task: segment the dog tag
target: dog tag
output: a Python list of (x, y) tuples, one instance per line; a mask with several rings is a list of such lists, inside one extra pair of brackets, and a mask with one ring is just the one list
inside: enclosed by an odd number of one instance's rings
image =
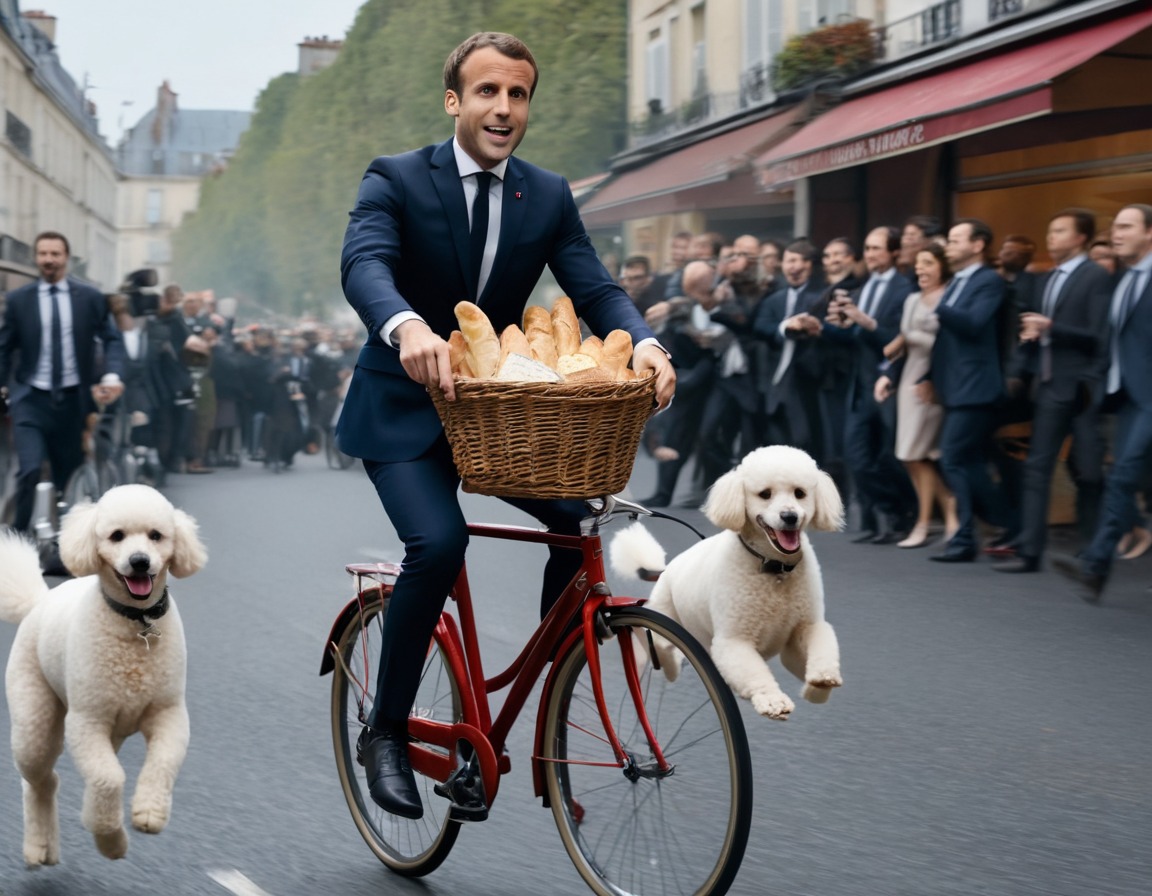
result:
[(150, 623), (147, 627), (137, 633), (137, 637), (143, 640), (148, 650), (150, 651), (150, 638), (160, 638), (162, 633), (155, 625)]

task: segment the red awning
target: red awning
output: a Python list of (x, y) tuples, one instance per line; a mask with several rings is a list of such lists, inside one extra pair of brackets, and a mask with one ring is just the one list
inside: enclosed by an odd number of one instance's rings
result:
[[(586, 225), (592, 227), (618, 223), (625, 220), (681, 210), (678, 198), (694, 188), (722, 183), (740, 172), (751, 173), (753, 160), (775, 141), (784, 137), (800, 116), (801, 108), (797, 106), (763, 119), (687, 146), (612, 179), (581, 207), (581, 215)], [(747, 195), (753, 191), (754, 182), (749, 175)]]
[(990, 128), (1052, 112), (1052, 80), (1152, 25), (1152, 9), (1143, 11), (914, 80), (845, 103), (824, 114), (755, 160), (762, 186), (769, 187), (813, 175), (919, 149)]

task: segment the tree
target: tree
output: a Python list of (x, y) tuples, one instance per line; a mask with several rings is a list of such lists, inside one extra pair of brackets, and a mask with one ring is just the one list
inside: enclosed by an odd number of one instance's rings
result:
[(533, 101), (529, 133), (516, 155), (575, 179), (605, 170), (609, 158), (623, 148), (625, 132), (626, 3), (618, 0), (541, 4), (534, 0), (369, 0), (361, 9), (334, 65), (304, 79), (288, 74), (273, 80), (260, 96), (252, 123), (228, 169), (205, 183), (200, 208), (179, 230), (174, 241), (176, 270), (188, 287), (212, 286), (219, 294), (236, 295), (285, 313), (320, 313), (342, 304), (338, 271), (341, 240), (361, 175), (374, 156), (402, 152), (448, 138), (452, 123), (443, 110), (442, 66), (449, 53), (466, 35), (481, 30), (511, 30), (531, 47), (541, 70), (541, 82)]

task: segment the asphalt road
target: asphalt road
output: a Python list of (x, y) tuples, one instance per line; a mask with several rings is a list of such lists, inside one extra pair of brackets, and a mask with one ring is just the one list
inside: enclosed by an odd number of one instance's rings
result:
[[(1085, 896), (1152, 893), (1152, 697), (1152, 595), (1147, 590), (1152, 558), (1123, 563), (1102, 607), (1086, 606), (1050, 571), (1030, 576), (996, 576), (984, 562), (951, 567), (927, 562), (928, 551), (854, 545), (842, 534), (814, 536), (825, 575), (829, 616), (841, 640), (845, 686), (823, 707), (800, 702), (790, 722), (764, 721), (743, 704), (757, 778), (751, 841), (733, 894)], [(69, 758), (60, 761), (63, 864), (29, 873), (21, 861), (20, 787), (5, 736), (0, 745), (0, 895), (5, 896), (151, 896), (162, 893), (260, 896), (366, 896), (380, 894), (515, 896), (587, 892), (564, 853), (550, 815), (531, 795), (529, 720), (516, 727), (510, 748), (513, 767), (488, 822), (466, 828), (446, 864), (422, 881), (402, 880), (377, 863), (354, 829), (336, 779), (328, 725), (329, 679), (317, 675), (329, 625), (352, 591), (346, 561), (399, 558), (398, 545), (361, 470), (330, 471), (320, 458), (303, 458), (295, 470), (276, 476), (255, 465), (204, 476), (174, 476), (167, 494), (198, 519), (212, 555), (206, 570), (172, 588), (187, 629), (192, 744), (177, 785), (172, 825), (158, 837), (133, 833), (127, 859), (113, 863), (99, 856), (79, 823), (80, 785)], [(532, 628), (539, 563), (533, 550), (500, 544), (472, 558), (489, 673)], [(477, 521), (523, 521), (517, 512), (493, 499), (464, 496), (466, 512)], [(651, 526), (672, 553), (688, 545), (692, 535), (669, 524)], [(121, 752), (131, 780), (140, 766), (142, 741), (134, 737)], [(648, 494), (654, 480), (651, 464), (640, 459), (634, 493)], [(0, 654), (6, 656), (15, 628), (0, 624)], [(785, 690), (798, 696), (799, 684), (780, 671)], [(698, 511), (676, 511), (698, 525), (706, 525)]]

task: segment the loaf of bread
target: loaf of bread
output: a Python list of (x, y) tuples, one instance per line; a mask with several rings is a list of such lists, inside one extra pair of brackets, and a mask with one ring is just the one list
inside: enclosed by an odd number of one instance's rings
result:
[(550, 312), (537, 305), (526, 307), (523, 317), (523, 329), (511, 323), (498, 337), (486, 314), (472, 302), (459, 302), (454, 309), (461, 329), (453, 332), (448, 341), (450, 362), (454, 374), (461, 377), (492, 378), (508, 381), (589, 383), (623, 381), (636, 378), (635, 372), (628, 367), (632, 354), (632, 336), (624, 330), (614, 330), (604, 339), (592, 336), (580, 341), (580, 328), (573, 304), (568, 297), (559, 297)]
[(551, 315), (553, 335), (555, 340), (556, 349), (559, 356), (578, 353), (581, 343), (579, 323), (571, 299), (565, 296), (561, 296), (555, 300)]
[(488, 317), (478, 306), (470, 302), (464, 301), (455, 305), (455, 314), (467, 346), (466, 359), (475, 377), (480, 378), (492, 377), (497, 371), (500, 358), (500, 342)]

